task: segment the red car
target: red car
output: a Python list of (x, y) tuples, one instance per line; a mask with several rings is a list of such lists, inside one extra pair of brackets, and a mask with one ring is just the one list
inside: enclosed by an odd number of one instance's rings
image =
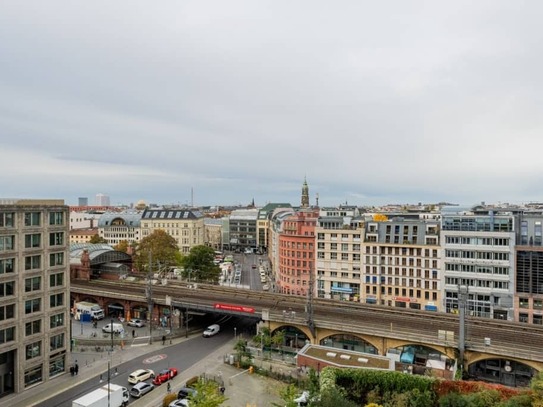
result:
[(178, 375), (178, 370), (175, 368), (169, 368), (161, 371), (157, 373), (152, 383), (155, 385), (160, 385), (165, 382), (172, 379), (173, 378)]

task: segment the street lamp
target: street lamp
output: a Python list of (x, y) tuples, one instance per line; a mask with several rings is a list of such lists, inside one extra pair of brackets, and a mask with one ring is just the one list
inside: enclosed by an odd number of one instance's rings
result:
[(234, 339), (237, 339), (237, 327), (234, 327)]
[(110, 329), (111, 337), (111, 352), (113, 352), (114, 348), (114, 321), (115, 320), (111, 319)]

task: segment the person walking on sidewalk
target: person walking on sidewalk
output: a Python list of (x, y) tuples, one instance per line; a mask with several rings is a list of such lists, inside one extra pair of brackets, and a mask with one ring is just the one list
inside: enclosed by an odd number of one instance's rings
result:
[(166, 336), (164, 334), (162, 337), (162, 345), (165, 345), (166, 340)]

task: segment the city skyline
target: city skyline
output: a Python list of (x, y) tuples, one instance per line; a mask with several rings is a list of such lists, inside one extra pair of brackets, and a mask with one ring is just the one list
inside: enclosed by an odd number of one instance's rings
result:
[(381, 3), (347, 1), (333, 7), (327, 2), (169, 2), (157, 6), (139, 1), (75, 3), (55, 0), (46, 3), (7, 1), (0, 3), (0, 126), (3, 156), (1, 164), (3, 196), (11, 198), (61, 198), (74, 205), (80, 196), (109, 195), (113, 205), (143, 201), (200, 206), (279, 202), (299, 203), (301, 186), (307, 177), (311, 204), (334, 206), (345, 203), (361, 206), (444, 201), (470, 206), (484, 201), (519, 203), (543, 201), (540, 189), (542, 129), (539, 68), (543, 39), (538, 20), (543, 4), (529, 2), (521, 7), (508, 1), (479, 2)]

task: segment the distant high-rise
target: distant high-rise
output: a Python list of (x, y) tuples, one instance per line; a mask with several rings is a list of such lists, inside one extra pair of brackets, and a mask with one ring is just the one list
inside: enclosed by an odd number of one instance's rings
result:
[(78, 205), (81, 206), (88, 206), (88, 198), (86, 197), (79, 197), (78, 200)]
[(99, 206), (110, 206), (110, 197), (107, 195), (99, 193), (99, 194), (96, 195), (96, 205)]

